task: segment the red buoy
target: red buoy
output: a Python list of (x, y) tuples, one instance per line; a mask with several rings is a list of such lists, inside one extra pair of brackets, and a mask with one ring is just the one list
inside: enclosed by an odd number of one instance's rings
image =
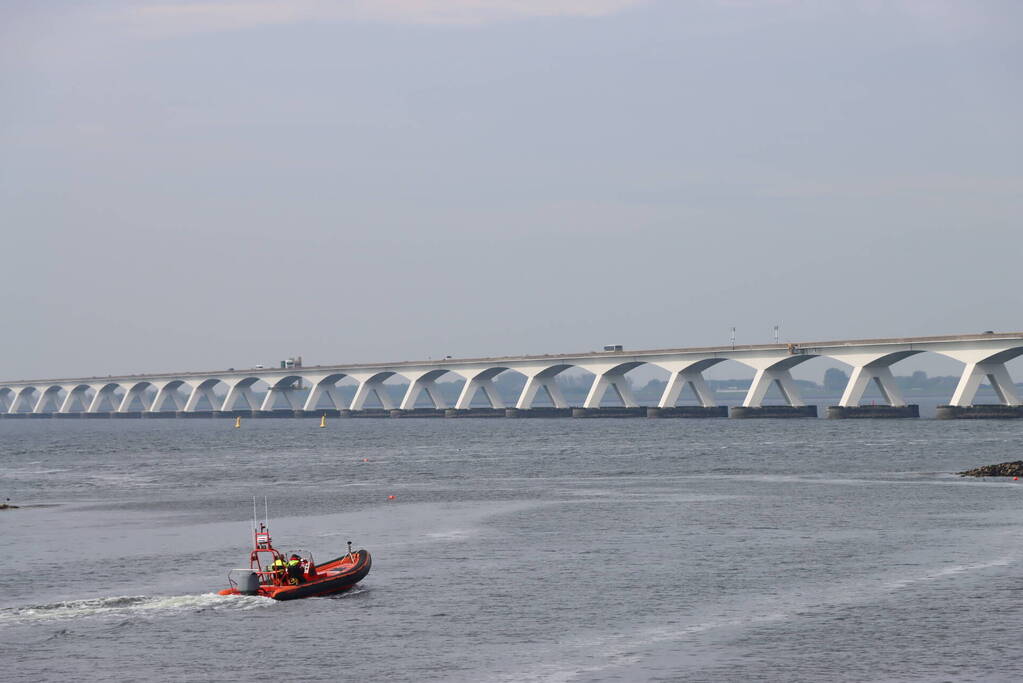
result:
[(388, 498), (388, 500), (392, 500), (396, 499), (396, 496), (394, 495), (389, 495)]

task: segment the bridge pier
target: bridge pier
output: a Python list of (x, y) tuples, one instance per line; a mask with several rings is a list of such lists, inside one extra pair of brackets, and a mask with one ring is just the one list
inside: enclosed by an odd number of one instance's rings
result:
[(411, 373), (410, 382), (407, 391), (398, 408), (404, 411), (414, 411), (417, 400), (420, 394), (425, 392), (433, 405), (433, 409), (442, 411), (449, 408), (436, 383), (437, 379), (448, 370), (432, 370), (418, 374)]
[(506, 407), (492, 379), (505, 370), (502, 366), (485, 370), (481, 372), (468, 370), (458, 372), (467, 378), (454, 407), (459, 410), (466, 410), (471, 408), (471, 402), (478, 392), (483, 391), (491, 409), (503, 411)]
[[(1023, 347), (1016, 347), (993, 353), (976, 350), (955, 351), (947, 354), (965, 363), (964, 370), (948, 406), (938, 406), (936, 415), (937, 419), (1010, 419), (1023, 417), (1023, 408), (1014, 384), (1004, 363), (1023, 354)], [(986, 379), (1000, 400), (1001, 404), (973, 404), (981, 383)]]
[(899, 389), (889, 365), (878, 366), (870, 364), (854, 367), (839, 403), (839, 407), (852, 408), (858, 406), (868, 384), (873, 381), (882, 395), (884, 403), (894, 407), (903, 407), (907, 405)]
[(647, 417), (647, 408), (636, 406), (626, 406), (622, 407), (602, 407), (596, 408), (576, 407), (571, 409), (571, 416), (574, 418), (620, 418), (643, 417)]
[(780, 368), (774, 366), (758, 369), (744, 400), (743, 407), (748, 408), (760, 408), (766, 395), (772, 384), (777, 386), (788, 406), (794, 408), (799, 408), (804, 406), (801, 396), (788, 368)]
[(148, 382), (139, 382), (129, 388), (124, 394), (116, 409), (116, 412), (124, 414), (139, 412), (131, 408), (136, 402), (142, 406), (141, 410), (148, 410), (152, 407), (146, 403), (146, 391), (150, 386)]
[(58, 393), (63, 387), (58, 386), (52, 386), (39, 393), (39, 397), (31, 413), (41, 414), (53, 412), (54, 409), (59, 410)]
[[(207, 412), (212, 412), (221, 408), (224, 401), (218, 398), (214, 392), (213, 387), (217, 380), (206, 380), (196, 383), (185, 402), (184, 407), (177, 412), (189, 413), (196, 412), (196, 409), (202, 397), (206, 399), (210, 407)], [(157, 395), (151, 408), (153, 410), (161, 410), (163, 405), (164, 398), (163, 396), (167, 389), (167, 385), (164, 386)], [(175, 399), (175, 409), (177, 409), (177, 403)]]
[[(815, 356), (797, 350), (790, 345), (787, 355), (779, 359), (777, 354), (751, 355), (741, 359), (743, 363), (753, 368), (756, 372), (742, 405), (730, 407), (729, 418), (780, 418), (817, 417), (817, 407), (813, 405), (806, 405), (803, 401), (790, 371), (792, 367), (808, 360)], [(787, 405), (763, 405), (763, 401), (772, 385), (776, 386)]]
[(445, 410), (443, 415), (447, 418), (494, 418), (498, 417), (502, 418), (506, 416), (506, 408), (469, 408), (465, 409), (451, 408)]
[(1020, 400), (1010, 376), (1003, 362), (993, 362), (989, 360), (985, 362), (973, 362), (967, 364), (951, 400), (949, 406), (965, 407), (971, 406), (982, 381), (986, 378), (1003, 406), (1020, 406)]
[(541, 366), (516, 368), (527, 376), (527, 380), (514, 407), (520, 411), (533, 409), (533, 403), (538, 392), (542, 389), (548, 396), (554, 407), (560, 409), (571, 409), (556, 381), (556, 376), (569, 367), (568, 365), (556, 365), (547, 367)]
[(25, 387), (14, 394), (14, 397), (8, 409), (7, 414), (18, 414), (31, 411), (23, 411), (23, 408), (33, 408), (36, 402), (32, 400), (32, 396), (39, 392), (33, 387)]
[(729, 411), (729, 417), (738, 419), (755, 418), (814, 418), (818, 417), (817, 405), (790, 406), (786, 405), (752, 406), (732, 406)]
[(446, 409), (428, 408), (415, 408), (413, 409), (393, 409), (389, 411), (390, 418), (440, 418), (445, 417)]
[(967, 406), (943, 405), (937, 407), (936, 419), (1014, 419), (1023, 418), (1023, 406), (1017, 405), (991, 404), (980, 404)]
[[(301, 409), (296, 400), (294, 395), (295, 389), (295, 382), (293, 378), (286, 377), (271, 386), (265, 395), (259, 409), (261, 413), (270, 412), (275, 413), (283, 411), (293, 411)], [(281, 409), (275, 407), (278, 402), (278, 398), (283, 398), (288, 407)]]
[(649, 418), (715, 418), (728, 416), (728, 408), (725, 406), (672, 406), (670, 407), (650, 407), (646, 408), (646, 416)]
[(320, 417), (336, 418), (341, 417), (341, 411), (337, 409), (321, 409), (311, 410), (303, 409), (293, 410), (293, 416), (297, 418), (322, 418)]
[(228, 410), (216, 410), (210, 411), (213, 418), (235, 418), (239, 417), (246, 418), (252, 418), (255, 411), (248, 409), (242, 409)]
[(514, 419), (525, 418), (551, 418), (572, 417), (572, 408), (562, 407), (537, 407), (528, 409), (516, 408), (509, 408), (505, 410), (505, 417)]
[(573, 417), (584, 417), (596, 415), (588, 413), (575, 411), (602, 411), (601, 404), (604, 395), (609, 387), (614, 391), (625, 408), (629, 409), (638, 408), (638, 404), (634, 396), (625, 373), (631, 368), (624, 369), (617, 366), (596, 374), (582, 408), (573, 410)]
[[(702, 375), (703, 371), (725, 359), (719, 358), (709, 358), (701, 360), (661, 365), (672, 373), (657, 406), (660, 409), (670, 409), (675, 407), (684, 388), (690, 387), (704, 408), (717, 408), (715, 394)], [(672, 415), (668, 412), (665, 416)]]
[(362, 411), (365, 403), (370, 395), (374, 395), (384, 411), (389, 411), (396, 408), (393, 401), (384, 383), (387, 379), (395, 374), (392, 370), (368, 374), (360, 374), (354, 373), (349, 376), (359, 382), (357, 389), (349, 408), (352, 412)]
[(915, 404), (907, 405), (886, 405), (828, 406), (826, 415), (828, 419), (897, 418), (919, 418), (919, 406)]
[[(857, 350), (835, 353), (831, 357), (854, 366), (838, 405), (827, 407), (827, 417), (831, 419), (898, 418), (919, 418), (919, 406), (906, 404), (891, 369), (893, 364), (920, 352), (911, 348), (895, 352), (886, 349), (882, 351), (871, 351)], [(879, 405), (860, 405), (864, 392), (872, 381), (882, 395), (883, 404)]]
[(258, 410), (261, 405), (251, 387), (257, 379), (254, 378), (244, 378), (228, 385), (228, 391), (219, 410), (214, 410), (215, 413), (232, 413), (238, 409), (237, 405), (240, 399), (246, 403), (248, 411)]
[(336, 411), (350, 408), (342, 399), (338, 390), (337, 382), (344, 377), (344, 373), (333, 373), (325, 376), (312, 376), (308, 378), (311, 385), (310, 390), (302, 407), (305, 412), (315, 412), (323, 396), (327, 396)]
[(290, 408), (286, 408), (282, 409), (260, 410), (252, 410), (252, 418), (291, 418), (295, 417), (295, 410)]
[[(151, 412), (176, 412), (180, 410), (194, 410), (195, 404), (189, 407), (189, 402), (196, 390), (190, 391), (187, 398), (181, 395), (178, 390), (185, 383), (181, 380), (173, 380), (171, 381), (154, 383), (153, 386), (157, 391), (148, 409)], [(212, 410), (218, 407), (216, 397), (207, 389), (210, 396), (210, 404)]]
[(89, 387), (83, 384), (79, 384), (68, 391), (64, 400), (61, 404), (58, 410), (58, 414), (69, 414), (73, 412), (86, 412), (91, 402), (86, 393)]

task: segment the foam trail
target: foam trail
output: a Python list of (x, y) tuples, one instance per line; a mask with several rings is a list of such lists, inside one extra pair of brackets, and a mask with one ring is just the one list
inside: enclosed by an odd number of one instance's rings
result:
[(213, 593), (194, 595), (168, 596), (122, 596), (66, 601), (23, 607), (0, 609), (0, 623), (9, 622), (60, 620), (108, 616), (128, 616), (146, 614), (177, 613), (187, 611), (228, 609), (247, 610), (274, 605), (277, 601), (259, 596), (223, 596)]
[(893, 590), (904, 588), (917, 583), (936, 580), (962, 573), (974, 571), (980, 571), (992, 568), (1007, 566), (1012, 563), (1012, 559), (1007, 557), (991, 561), (965, 565), (958, 565), (941, 569), (932, 573), (892, 581), (886, 584), (886, 588)]

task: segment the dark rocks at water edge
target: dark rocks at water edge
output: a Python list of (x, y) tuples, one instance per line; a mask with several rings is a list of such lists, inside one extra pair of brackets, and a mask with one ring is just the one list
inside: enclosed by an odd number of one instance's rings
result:
[(19, 506), (7, 503), (0, 503), (0, 510), (15, 509), (17, 509)]
[(1023, 476), (1023, 460), (984, 466), (957, 473), (961, 476), (984, 477), (1008, 477)]

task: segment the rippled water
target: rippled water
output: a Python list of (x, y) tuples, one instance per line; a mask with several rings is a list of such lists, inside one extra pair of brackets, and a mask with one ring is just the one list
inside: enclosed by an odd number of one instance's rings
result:
[[(0, 421), (0, 496), (29, 506), (0, 513), (0, 648), (4, 680), (259, 680), (285, 675), (296, 681), (641, 681), (1016, 680), (1017, 627), (1023, 614), (1023, 484), (1006, 480), (962, 480), (952, 471), (1023, 457), (1023, 423), (1003, 422), (768, 420), (560, 420), (334, 420), (321, 430), (313, 420), (250, 420), (237, 430), (229, 420)], [(247, 559), (252, 495), (270, 496), (273, 537), (283, 549), (306, 548), (322, 559), (338, 555), (348, 539), (374, 553), (374, 569), (357, 590), (340, 597), (289, 602), (218, 596), (228, 570)]]

